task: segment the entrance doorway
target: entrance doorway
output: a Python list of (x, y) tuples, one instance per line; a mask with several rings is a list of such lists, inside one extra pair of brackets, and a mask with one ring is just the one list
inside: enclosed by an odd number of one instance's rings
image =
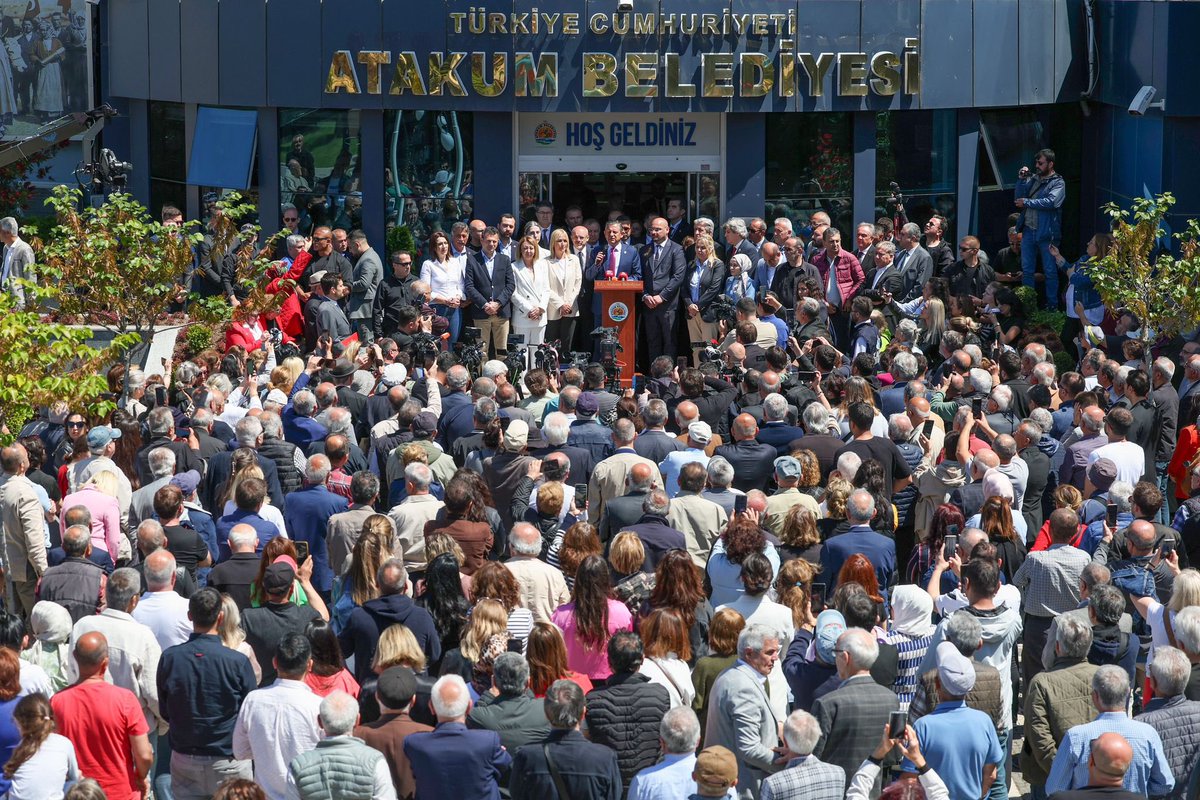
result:
[(536, 204), (544, 201), (554, 205), (556, 226), (567, 224), (566, 211), (577, 205), (584, 220), (595, 219), (603, 225), (611, 212), (617, 210), (631, 218), (635, 242), (646, 242), (646, 236), (643, 226), (647, 215), (665, 216), (668, 200), (681, 197), (687, 201), (686, 217), (689, 222), (698, 216), (709, 217), (720, 225), (720, 174), (689, 172), (521, 172), (518, 177), (522, 222), (533, 220)]

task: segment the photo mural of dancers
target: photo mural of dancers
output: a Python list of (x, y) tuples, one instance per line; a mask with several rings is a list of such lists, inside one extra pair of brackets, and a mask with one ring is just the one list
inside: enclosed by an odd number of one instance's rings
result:
[(29, 135), (44, 123), (72, 112), (89, 110), (92, 106), (89, 78), (89, 20), (86, 0), (0, 0), (0, 139)]

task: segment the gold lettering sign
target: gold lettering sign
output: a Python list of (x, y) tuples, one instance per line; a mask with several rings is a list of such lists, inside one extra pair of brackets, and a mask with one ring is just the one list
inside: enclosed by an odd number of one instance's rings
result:
[[(747, 98), (807, 96), (817, 98), (831, 92), (838, 97), (918, 95), (921, 87), (919, 38), (904, 38), (902, 49), (867, 52), (807, 52), (796, 38), (799, 28), (796, 10), (773, 12), (696, 11), (666, 12), (639, 8), (636, 13), (607, 10), (589, 13), (545, 11), (537, 7), (495, 10), (480, 5), (446, 13), (446, 33), (458, 37), (532, 37), (550, 47), (563, 38), (588, 34), (605, 40), (617, 39), (610, 52), (582, 52), (580, 94), (585, 98), (610, 98), (620, 93), (629, 98)], [(325, 84), (326, 94), (461, 97), (559, 97), (559, 53), (554, 51), (404, 51), (343, 49), (332, 52)], [(704, 52), (731, 41), (733, 52)], [(662, 48), (657, 53), (645, 45), (649, 39)], [(829, 80), (836, 65), (836, 80)]]

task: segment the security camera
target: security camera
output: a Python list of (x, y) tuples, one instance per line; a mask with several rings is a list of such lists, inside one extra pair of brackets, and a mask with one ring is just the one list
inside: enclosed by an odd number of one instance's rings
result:
[(634, 4), (633, 0), (618, 0), (617, 5), (617, 11), (626, 13), (634, 11)]
[(1152, 102), (1156, 94), (1156, 88), (1148, 85), (1142, 87), (1135, 96), (1128, 107), (1128, 113), (1133, 116), (1143, 116), (1148, 109), (1155, 108), (1165, 111), (1165, 99), (1157, 102)]

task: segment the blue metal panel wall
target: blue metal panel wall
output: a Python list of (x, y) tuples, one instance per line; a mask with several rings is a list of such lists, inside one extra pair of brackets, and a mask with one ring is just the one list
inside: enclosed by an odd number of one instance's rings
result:
[(1017, 105), (1019, 96), (1017, 75), (1013, 63), (1015, 57), (1013, 45), (1018, 36), (1018, 8), (1016, 0), (974, 0), (974, 43), (973, 98), (975, 107)]
[(973, 3), (969, 0), (924, 0), (922, 19), (922, 83), (921, 106), (925, 108), (949, 108), (971, 105), (973, 92), (974, 66), (971, 59), (964, 56), (972, 49)]
[[(381, 4), (376, 0), (339, 0), (332, 3), (323, 3), (322, 8), (320, 63), (328, 66), (335, 50), (349, 49), (354, 55), (363, 50), (380, 50), (383, 44)], [(363, 95), (354, 96), (343, 93), (333, 95), (324, 95), (326, 107), (361, 107), (368, 104), (362, 102)], [(366, 69), (361, 66), (358, 70), (362, 93), (366, 93)], [(372, 101), (369, 105), (375, 105), (375, 97), (368, 95)]]
[(768, 118), (760, 114), (730, 113), (726, 118), (726, 136), (727, 146), (724, 178), (725, 216), (758, 216), (762, 214), (765, 203), (765, 128)]
[(475, 112), (473, 116), (475, 183), (474, 207), (476, 216), (489, 220), (495, 220), (503, 213), (514, 213), (518, 211), (512, 207), (515, 190), (512, 164), (514, 159), (513, 118), (510, 113), (486, 112)]
[[(807, 51), (812, 53), (858, 51), (861, 28), (862, 5), (856, 0), (799, 0), (799, 40)], [(807, 91), (801, 91), (800, 109), (806, 111), (825, 111), (833, 109), (837, 83), (837, 69), (836, 65), (827, 72), (822, 96), (818, 98), (809, 97)], [(803, 70), (798, 70), (798, 78), (805, 80)]]
[[(443, 3), (437, 3), (429, 7), (428, 13), (415, 13), (411, 2), (384, 2), (382, 6), (382, 40), (384, 48), (394, 52), (406, 50), (449, 50), (445, 15), (449, 11)], [(395, 108), (434, 110), (451, 107), (449, 101), (444, 97), (415, 96), (409, 92), (400, 97), (388, 97), (387, 107)], [(321, 65), (323, 84), (327, 61)], [(427, 63), (421, 66), (422, 75), (426, 73)], [(505, 8), (502, 2), (497, 9), (501, 11)]]
[(181, 66), (179, 46), (180, 30), (180, 7), (177, 1), (161, 1), (148, 4), (148, 18), (149, 30), (147, 42), (150, 96), (158, 100), (177, 102), (182, 102), (181, 77)]
[[(922, 38), (922, 26), (923, 4), (919, 0), (915, 2), (893, 3), (882, 5), (872, 5), (869, 9), (864, 5), (861, 11), (861, 39), (858, 49), (867, 54), (883, 51), (900, 52), (906, 38)], [(861, 106), (879, 110), (916, 108), (927, 106), (928, 98), (917, 98), (900, 91), (890, 97), (871, 94), (861, 100)], [(935, 46), (921, 52), (922, 62), (932, 53), (946, 50), (952, 39), (952, 33), (944, 31), (945, 35), (930, 36), (923, 41), (936, 42)], [(930, 67), (923, 62), (922, 72), (927, 73)], [(950, 0), (954, 2), (969, 2), (969, 0)]]
[(325, 74), (320, 57), (313, 57), (312, 51), (319, 49), (321, 22), (321, 0), (286, 0), (286, 2), (271, 2), (267, 4), (267, 66), (266, 70), (269, 104), (277, 107), (318, 108), (322, 106)]
[(1049, 0), (1018, 0), (1018, 51), (1015, 65), (1019, 90), (1019, 101), (1024, 104), (1044, 103), (1053, 100), (1056, 94), (1054, 84), (1054, 58), (1046, 56), (1053, 53), (1055, 13), (1054, 3)]
[[(696, 88), (696, 97), (688, 100), (664, 98), (660, 99), (659, 108), (665, 111), (680, 111), (689, 109), (693, 111), (716, 112), (728, 111), (732, 106), (729, 98), (704, 98), (701, 71), (701, 53), (729, 53), (733, 51), (731, 41), (727, 39), (697, 36), (686, 37), (676, 34), (662, 37), (661, 43), (662, 51), (680, 54), (680, 82), (693, 84)], [(672, 14), (694, 13), (699, 11), (720, 14), (730, 6), (728, 2), (705, 4), (702, 10), (694, 0), (661, 0), (661, 12)], [(778, 11), (785, 12), (790, 7), (794, 7), (794, 2), (781, 3)], [(794, 101), (784, 103), (784, 108), (791, 111), (795, 106)], [(590, 106), (601, 109), (605, 106), (598, 101), (593, 101)], [(603, 9), (603, 3), (597, 3), (596, 8)]]
[(108, 45), (103, 63), (107, 63), (110, 81), (109, 91), (116, 95), (124, 97), (146, 97), (149, 92), (149, 59), (148, 46), (149, 26), (147, 6), (148, 0), (111, 0), (108, 4), (110, 24), (107, 29), (107, 38), (102, 40)]
[(181, 37), (180, 44), (182, 88), (183, 97), (189, 102), (210, 105), (220, 104), (218, 77), (220, 67), (219, 52), (219, 17), (217, 0), (181, 0)]
[[(373, 110), (360, 113), (360, 128), (362, 155), (362, 184), (361, 188), (364, 198), (383, 198), (385, 193), (384, 178), (384, 111)], [(377, 202), (364, 203), (362, 225), (370, 243), (375, 248), (382, 258), (386, 257), (384, 244), (385, 210), (383, 203)]]
[[(150, 193), (150, 170), (148, 102), (140, 100), (129, 101), (128, 115), (130, 138), (127, 160), (134, 165), (129, 182), (129, 190), (135, 197), (148, 198)], [(156, 211), (152, 209), (150, 214), (157, 215)]]
[(255, 107), (267, 104), (266, 39), (266, 4), (247, 2), (224, 2), (219, 4), (219, 57), (222, 64), (240, 64), (239, 70), (221, 69), (219, 79), (219, 96), (222, 105)]
[[(853, 115), (852, 124), (854, 146), (853, 175), (853, 204), (855, 221), (876, 219), (875, 208), (876, 160), (877, 148), (876, 111), (857, 112)], [(853, 231), (843, 231), (843, 236), (849, 248), (853, 240)]]
[(978, 207), (978, 170), (980, 117), (979, 112), (973, 109), (960, 109), (957, 113), (957, 188), (956, 192), (957, 214), (961, 230), (974, 231), (979, 230)]
[(263, 240), (267, 236), (272, 235), (282, 227), (280, 208), (280, 198), (279, 127), (277, 110), (272, 107), (258, 107), (257, 159), (259, 194), (260, 223), (263, 229)]

